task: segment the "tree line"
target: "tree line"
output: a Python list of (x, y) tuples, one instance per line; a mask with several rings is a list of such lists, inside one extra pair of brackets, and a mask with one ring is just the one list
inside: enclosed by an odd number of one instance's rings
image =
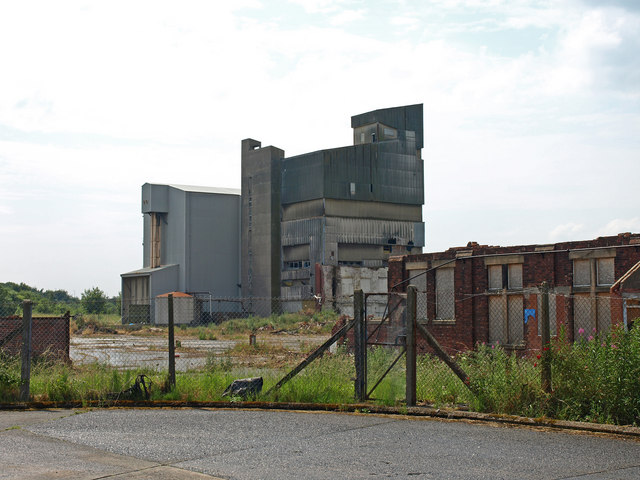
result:
[(120, 314), (121, 299), (120, 294), (109, 298), (98, 286), (84, 290), (79, 298), (70, 294), (65, 290), (48, 290), (38, 289), (22, 283), (6, 282), (0, 284), (0, 316), (19, 313), (23, 299), (27, 299), (33, 301), (33, 313), (38, 314), (46, 314), (61, 315), (68, 311), (73, 315), (80, 313), (99, 314)]

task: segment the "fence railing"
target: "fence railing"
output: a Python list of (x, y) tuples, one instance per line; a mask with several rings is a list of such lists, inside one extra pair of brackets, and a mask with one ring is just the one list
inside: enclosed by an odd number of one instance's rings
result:
[[(601, 295), (562, 295), (542, 287), (530, 290), (487, 292), (454, 302), (452, 318), (442, 318), (431, 297), (411, 286), (406, 293), (356, 293), (350, 298), (352, 315), (343, 315), (330, 333), (329, 329), (338, 316), (328, 317), (317, 299), (225, 299), (172, 296), (154, 301), (153, 322), (124, 322), (119, 315), (104, 321), (91, 315), (33, 316), (29, 301), (21, 305), (22, 315), (16, 315), (17, 305), (0, 306), (0, 403), (32, 398), (28, 390), (31, 361), (37, 373), (36, 398), (75, 398), (71, 387), (101, 383), (91, 376), (107, 376), (113, 394), (125, 390), (123, 383), (140, 374), (168, 380), (164, 392), (198, 379), (210, 382), (199, 390), (211, 388), (214, 373), (226, 372), (223, 382), (241, 374), (265, 376), (269, 392), (287, 392), (290, 384), (309, 386), (309, 377), (315, 370), (324, 385), (306, 401), (323, 401), (327, 390), (345, 391), (344, 382), (352, 382), (350, 400), (414, 404), (468, 404), (491, 388), (509, 390), (514, 385), (534, 391), (556, 392), (555, 382), (562, 383), (562, 371), (549, 368), (560, 357), (552, 357), (550, 346), (554, 341), (585, 348), (583, 356), (601, 346), (608, 351), (594, 354), (594, 358), (608, 355), (623, 344), (612, 340), (611, 333), (624, 332), (633, 324), (640, 311), (626, 308), (627, 304), (616, 297)], [(217, 398), (212, 389), (211, 394), (199, 392), (200, 399)], [(94, 398), (89, 386), (82, 395)], [(342, 365), (340, 372), (335, 371), (335, 361)], [(333, 348), (334, 343), (343, 344), (342, 350)], [(90, 372), (76, 381), (72, 377)], [(213, 315), (225, 312), (224, 318)]]

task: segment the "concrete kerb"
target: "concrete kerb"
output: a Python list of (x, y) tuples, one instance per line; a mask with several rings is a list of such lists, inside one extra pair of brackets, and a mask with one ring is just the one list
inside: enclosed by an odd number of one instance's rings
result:
[(9, 404), (0, 404), (0, 411), (5, 410), (79, 409), (112, 408), (174, 408), (255, 410), (318, 411), (329, 412), (417, 417), (501, 424), (527, 427), (544, 428), (622, 436), (640, 439), (640, 427), (557, 420), (543, 417), (539, 418), (523, 417), (512, 415), (471, 412), (452, 409), (415, 406), (417, 407), (390, 407), (363, 403), (355, 404), (320, 404), (298, 403), (256, 402), (215, 402), (149, 401), (119, 401), (117, 402), (36, 402)]

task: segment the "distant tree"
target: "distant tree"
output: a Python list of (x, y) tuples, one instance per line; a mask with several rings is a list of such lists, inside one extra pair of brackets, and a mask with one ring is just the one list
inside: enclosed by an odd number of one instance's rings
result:
[(110, 298), (109, 301), (112, 304), (114, 311), (111, 313), (120, 314), (121, 310), (122, 300), (121, 296), (121, 292), (118, 292), (118, 295)]
[(0, 286), (0, 305), (1, 305), (8, 302), (9, 300), (9, 295), (7, 290), (1, 285)]
[(99, 287), (95, 287), (92, 289), (88, 289), (83, 292), (81, 296), (81, 302), (83, 309), (86, 313), (105, 313), (106, 309), (106, 304), (108, 299), (105, 294)]

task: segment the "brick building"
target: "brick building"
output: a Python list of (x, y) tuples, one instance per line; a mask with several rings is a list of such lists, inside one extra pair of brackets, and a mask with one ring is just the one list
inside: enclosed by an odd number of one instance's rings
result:
[[(32, 317), (31, 348), (33, 357), (40, 357), (44, 356), (61, 360), (66, 362), (70, 361), (70, 332), (69, 328), (70, 322), (70, 317), (68, 313), (63, 316), (57, 317), (46, 317), (36, 316)], [(22, 317), (13, 315), (0, 317), (0, 353), (11, 356), (20, 355), (22, 348)]]
[(631, 325), (640, 312), (640, 234), (623, 233), (616, 236), (552, 244), (503, 247), (482, 245), (472, 242), (465, 247), (451, 248), (443, 252), (392, 257), (389, 262), (388, 281), (389, 291), (404, 292), (410, 283), (418, 289), (417, 316), (451, 353), (471, 349), (478, 343), (498, 343), (515, 350), (537, 349), (541, 346), (539, 316), (541, 299), (540, 286), (545, 280), (550, 286), (550, 319), (552, 336), (564, 327), (567, 338), (572, 341), (609, 331), (613, 324)]

